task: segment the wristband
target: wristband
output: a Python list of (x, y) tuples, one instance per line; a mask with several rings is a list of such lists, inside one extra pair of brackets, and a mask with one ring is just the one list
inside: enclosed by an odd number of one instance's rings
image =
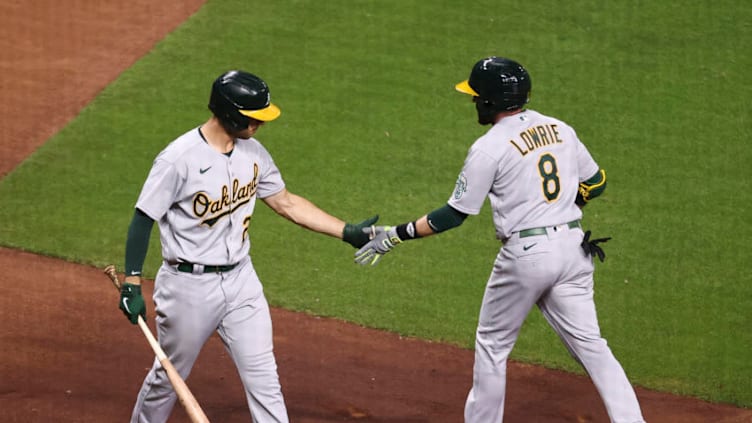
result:
[(396, 228), (397, 236), (403, 241), (420, 238), (420, 236), (417, 231), (417, 221), (399, 225)]

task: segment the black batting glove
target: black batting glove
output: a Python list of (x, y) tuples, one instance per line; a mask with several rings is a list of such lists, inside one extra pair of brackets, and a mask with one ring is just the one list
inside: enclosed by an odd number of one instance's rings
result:
[(611, 239), (611, 237), (600, 238), (591, 240), (590, 238), (591, 234), (591, 230), (587, 230), (584, 235), (583, 242), (582, 240), (581, 246), (584, 251), (586, 256), (597, 256), (602, 263), (605, 259), (605, 253), (602, 248), (597, 244), (604, 243)]

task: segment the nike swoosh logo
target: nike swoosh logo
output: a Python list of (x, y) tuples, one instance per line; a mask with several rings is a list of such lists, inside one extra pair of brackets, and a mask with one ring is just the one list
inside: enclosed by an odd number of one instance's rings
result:
[(536, 243), (534, 243), (529, 245), (523, 246), (523, 251), (527, 251), (531, 248), (532, 248), (536, 245), (538, 244)]
[(204, 169), (200, 169), (200, 174), (204, 174), (206, 172), (210, 169), (211, 169), (212, 166), (210, 166)]
[(132, 313), (131, 312), (128, 306), (128, 298), (123, 298), (123, 304), (128, 313)]

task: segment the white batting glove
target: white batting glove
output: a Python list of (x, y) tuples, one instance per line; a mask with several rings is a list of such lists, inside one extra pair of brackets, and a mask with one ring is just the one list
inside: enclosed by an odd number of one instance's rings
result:
[(355, 253), (355, 262), (361, 265), (376, 265), (384, 254), (392, 250), (394, 247), (402, 242), (396, 232), (396, 227), (386, 226), (372, 226), (369, 228), (364, 228), (363, 232), (369, 235), (370, 241), (367, 243)]

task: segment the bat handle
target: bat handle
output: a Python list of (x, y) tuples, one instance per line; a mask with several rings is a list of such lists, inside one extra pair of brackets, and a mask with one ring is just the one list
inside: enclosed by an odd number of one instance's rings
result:
[(110, 279), (115, 287), (119, 290), (121, 289), (121, 284), (118, 278), (114, 265), (107, 265), (103, 271)]

